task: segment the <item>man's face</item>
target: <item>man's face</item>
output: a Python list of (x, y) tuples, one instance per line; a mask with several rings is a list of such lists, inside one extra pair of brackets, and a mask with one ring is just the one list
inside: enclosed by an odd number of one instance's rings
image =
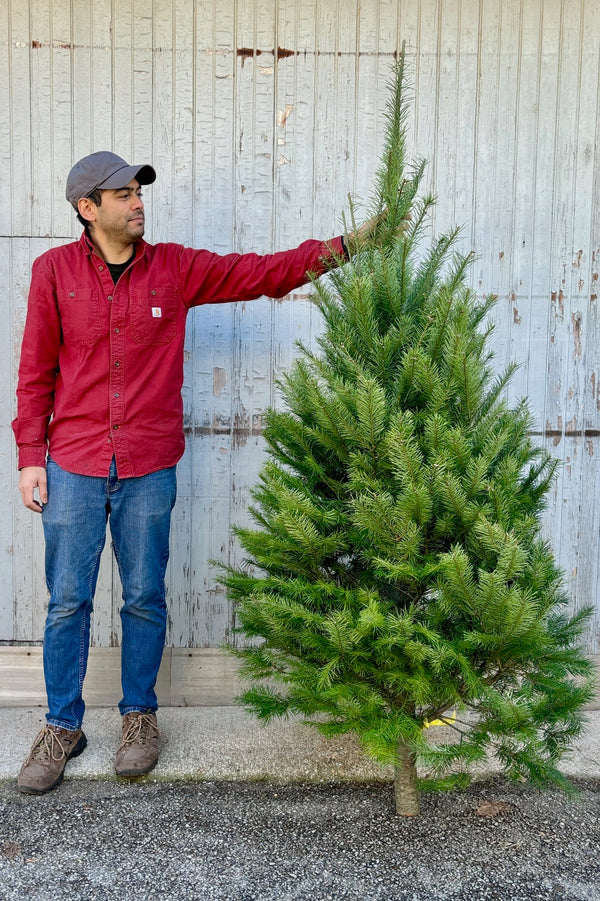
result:
[(99, 207), (94, 207), (96, 216), (93, 226), (95, 236), (103, 237), (112, 243), (132, 244), (144, 234), (144, 206), (141, 197), (141, 187), (135, 178), (125, 187), (117, 190), (109, 189), (102, 191), (102, 201)]

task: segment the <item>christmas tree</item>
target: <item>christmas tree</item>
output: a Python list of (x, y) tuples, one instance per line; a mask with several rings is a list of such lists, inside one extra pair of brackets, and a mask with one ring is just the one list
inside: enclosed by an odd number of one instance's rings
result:
[[(395, 767), (396, 810), (405, 816), (418, 813), (417, 761), (444, 782), (463, 780), (471, 767), (492, 752), (510, 777), (567, 786), (557, 764), (582, 725), (582, 707), (591, 695), (591, 667), (578, 644), (589, 610), (571, 616), (559, 571), (541, 529), (541, 515), (555, 469), (555, 461), (529, 438), (531, 418), (526, 402), (510, 405), (504, 392), (513, 367), (498, 375), (491, 365), (489, 313), (494, 299), (477, 299), (465, 280), (471, 259), (455, 252), (456, 231), (426, 244), (425, 228), (435, 199), (419, 194), (425, 165), (405, 163), (407, 101), (404, 53), (394, 70), (386, 116), (385, 143), (372, 201), (375, 224), (369, 237), (356, 237), (351, 260), (314, 283), (314, 299), (325, 324), (315, 353), (305, 347), (279, 385), (286, 408), (267, 412), (265, 434), (268, 456), (252, 494), (254, 527), (235, 530), (250, 565), (226, 569), (222, 579), (235, 603), (239, 630), (251, 643), (234, 651), (242, 660), (242, 676), (251, 683), (239, 700), (263, 720), (296, 712), (327, 736), (354, 731), (367, 752)], [(427, 725), (436, 719), (448, 724), (454, 738), (435, 744)]]

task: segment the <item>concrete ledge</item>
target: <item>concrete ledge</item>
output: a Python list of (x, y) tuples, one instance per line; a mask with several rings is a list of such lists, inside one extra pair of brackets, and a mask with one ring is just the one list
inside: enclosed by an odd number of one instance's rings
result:
[[(263, 726), (237, 707), (192, 708), (172, 707), (159, 710), (159, 725), (169, 740), (163, 744), (159, 764), (148, 779), (240, 780), (309, 781), (367, 781), (392, 779), (391, 769), (379, 766), (362, 753), (355, 738), (350, 736), (328, 740), (312, 729), (292, 719)], [(113, 761), (120, 735), (120, 718), (117, 710), (97, 708), (86, 712), (85, 730), (89, 744), (82, 755), (68, 764), (67, 777), (114, 779)], [(37, 732), (44, 724), (44, 708), (0, 708), (0, 779), (14, 779)], [(590, 711), (586, 731), (574, 746), (569, 759), (564, 762), (563, 771), (573, 777), (600, 779), (599, 731), (600, 727), (600, 711)], [(492, 762), (480, 770), (481, 775), (496, 772), (497, 768)]]

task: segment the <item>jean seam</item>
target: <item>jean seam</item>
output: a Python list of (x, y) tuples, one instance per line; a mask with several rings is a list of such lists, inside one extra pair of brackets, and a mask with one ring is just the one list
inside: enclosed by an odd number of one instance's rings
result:
[(72, 723), (68, 723), (64, 720), (59, 719), (54, 717), (51, 718), (47, 717), (46, 719), (48, 725), (53, 725), (59, 728), (62, 728), (73, 732), (78, 731), (81, 727), (81, 723), (74, 727), (73, 727)]
[[(100, 547), (96, 553), (94, 558), (93, 565), (90, 570), (90, 576), (88, 586), (88, 597), (82, 617), (81, 622), (79, 642), (79, 673), (78, 686), (79, 698), (82, 694), (85, 675), (85, 668), (86, 644), (85, 640), (86, 626), (88, 619), (91, 621), (91, 616), (93, 608), (93, 585), (99, 562), (102, 551)], [(74, 707), (75, 701), (72, 708), (73, 717), (75, 718)], [(87, 643), (89, 648), (89, 636)]]

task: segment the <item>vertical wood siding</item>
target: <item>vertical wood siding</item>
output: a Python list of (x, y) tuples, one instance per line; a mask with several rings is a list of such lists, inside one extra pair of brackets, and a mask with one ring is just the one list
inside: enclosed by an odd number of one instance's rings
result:
[[(0, 288), (3, 377), (0, 383), (0, 643), (40, 641), (46, 604), (40, 519), (21, 508), (10, 425), (31, 262), (44, 250), (78, 236), (79, 229), (64, 196), (64, 180), (72, 163), (89, 152), (107, 147), (135, 162), (152, 161), (160, 177), (146, 192), (149, 241), (176, 241), (219, 251), (270, 251), (339, 232), (348, 192), (367, 200), (382, 138), (386, 86), (394, 56), (405, 40), (413, 72), (413, 100), (409, 125), (411, 154), (428, 158), (427, 187), (438, 194), (435, 231), (462, 224), (461, 246), (478, 254), (471, 276), (477, 292), (498, 294), (494, 343), (498, 368), (513, 358), (521, 363), (510, 393), (530, 396), (536, 436), (562, 461), (546, 517), (546, 527), (566, 576), (574, 608), (600, 603), (598, 536), (600, 517), (600, 326), (598, 291), (600, 259), (600, 151), (599, 144), (600, 4), (593, 0), (204, 0), (0, 0)], [(232, 615), (209, 560), (239, 558), (230, 525), (247, 521), (248, 489), (255, 482), (262, 458), (261, 421), (266, 406), (278, 403), (275, 381), (293, 360), (295, 339), (312, 342), (320, 326), (304, 289), (283, 300), (200, 308), (190, 315), (186, 340), (184, 400), (187, 447), (181, 463), (169, 569), (169, 644), (185, 647), (215, 647), (231, 634)], [(120, 586), (108, 547), (102, 558), (91, 642), (104, 647), (119, 644)], [(588, 635), (589, 651), (598, 652), (598, 617)]]

